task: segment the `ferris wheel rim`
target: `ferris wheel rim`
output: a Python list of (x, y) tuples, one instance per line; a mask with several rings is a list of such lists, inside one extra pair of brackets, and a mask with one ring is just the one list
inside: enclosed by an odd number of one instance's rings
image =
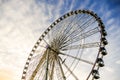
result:
[[(23, 70), (22, 79), (23, 80), (25, 80), (26, 72), (28, 68), (29, 64), (29, 63), (31, 60), (31, 58), (34, 54), (35, 50), (38, 46), (40, 43), (52, 28), (54, 28), (54, 26), (63, 20), (70, 16), (75, 15), (82, 13), (88, 14), (89, 15), (96, 19), (96, 21), (97, 21), (99, 26), (101, 30), (105, 27), (104, 26), (101, 19), (97, 16), (98, 15), (93, 12), (94, 11), (84, 10), (74, 10), (76, 11), (72, 11), (68, 13), (67, 13), (56, 20), (46, 29), (35, 44), (30, 53), (27, 60)], [(93, 66), (91, 71), (86, 80), (88, 80), (91, 75), (94, 68), (96, 66), (97, 60), (100, 54), (100, 49), (99, 51), (95, 61), (94, 66)], [(102, 44), (103, 46), (103, 41), (101, 38), (100, 43), (99, 49), (101, 46)], [(103, 36), (101, 31), (100, 33), (102, 38), (102, 36)], [(99, 67), (98, 68), (99, 70)]]

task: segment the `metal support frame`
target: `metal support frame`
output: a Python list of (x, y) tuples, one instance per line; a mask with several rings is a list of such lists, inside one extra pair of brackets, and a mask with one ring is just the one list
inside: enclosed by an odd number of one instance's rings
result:
[(48, 78), (48, 73), (49, 61), (49, 48), (46, 53), (47, 53), (46, 60), (47, 58), (46, 63), (47, 61), (46, 67), (46, 71), (45, 80), (49, 79)]

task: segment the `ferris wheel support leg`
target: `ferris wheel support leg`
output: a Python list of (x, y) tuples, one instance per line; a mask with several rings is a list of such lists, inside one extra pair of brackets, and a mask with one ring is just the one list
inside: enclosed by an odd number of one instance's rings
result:
[(52, 68), (50, 76), (50, 80), (53, 80), (53, 76), (54, 72), (55, 62), (53, 60)]
[(34, 80), (35, 77), (37, 73), (39, 68), (40, 68), (44, 61), (46, 56), (46, 52), (45, 52), (42, 57), (39, 61), (39, 63), (36, 68), (32, 74), (30, 78), (30, 80)]
[(66, 78), (64, 74), (62, 66), (58, 57), (58, 63), (60, 67), (61, 72), (63, 80), (66, 80)]
[(49, 79), (48, 78), (48, 73), (49, 61), (49, 48), (47, 51), (47, 56), (46, 57), (47, 61), (46, 70), (45, 80)]

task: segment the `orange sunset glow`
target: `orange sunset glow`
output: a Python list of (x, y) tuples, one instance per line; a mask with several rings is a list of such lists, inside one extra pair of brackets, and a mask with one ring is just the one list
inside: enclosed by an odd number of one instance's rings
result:
[(4, 69), (0, 69), (0, 80), (13, 80), (13, 71)]

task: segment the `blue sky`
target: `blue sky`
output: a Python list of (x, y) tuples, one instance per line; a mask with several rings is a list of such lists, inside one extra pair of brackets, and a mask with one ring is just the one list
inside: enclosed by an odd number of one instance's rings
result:
[(105, 67), (101, 69), (101, 80), (119, 80), (120, 66), (120, 53), (119, 55), (120, 49), (119, 50), (120, 46), (119, 40), (120, 42), (120, 35), (119, 37), (120, 31), (120, 5), (120, 1), (118, 0), (0, 0), (0, 79), (3, 80), (20, 80), (22, 73), (23, 68), (28, 55), (35, 42), (36, 42), (39, 37), (43, 32), (51, 23), (64, 14), (72, 10), (83, 9), (91, 10), (98, 14), (98, 16), (102, 19), (104, 24), (105, 24), (108, 35), (107, 37), (109, 44), (106, 48), (107, 48), (108, 55), (104, 57), (105, 63)]

